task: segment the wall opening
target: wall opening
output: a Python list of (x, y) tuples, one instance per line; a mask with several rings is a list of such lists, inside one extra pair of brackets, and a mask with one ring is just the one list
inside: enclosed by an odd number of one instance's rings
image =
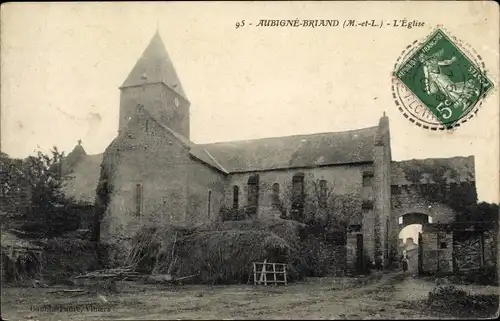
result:
[(319, 183), (320, 190), (319, 193), (319, 207), (322, 208), (326, 208), (327, 206), (327, 200), (328, 196), (327, 187), (327, 181), (325, 180), (320, 180)]
[(398, 235), (398, 252), (399, 256), (406, 256), (408, 265), (408, 271), (414, 275), (418, 274), (419, 268), (419, 264), (421, 264), (421, 258), (419, 261), (419, 250), (420, 252), (419, 242), (423, 224), (431, 222), (430, 218), (427, 214), (419, 213), (408, 213), (398, 218), (398, 224), (401, 229)]
[(211, 210), (211, 199), (212, 191), (209, 190), (208, 193), (208, 199), (207, 214), (208, 218), (210, 218)]
[(142, 210), (143, 194), (142, 184), (138, 183), (137, 182), (135, 189), (135, 200), (136, 206), (135, 213), (138, 217), (139, 216), (142, 214)]
[(295, 219), (299, 219), (303, 217), (304, 203), (304, 173), (298, 173), (293, 176), (292, 181), (292, 212)]
[(280, 206), (280, 187), (279, 183), (274, 183), (272, 187), (272, 204), (275, 208)]
[(239, 188), (236, 184), (234, 187), (233, 185), (233, 208), (236, 209), (239, 207)]
[(248, 196), (247, 194), (248, 200), (247, 199), (248, 206), (248, 214), (256, 214), (257, 212), (259, 197), (259, 176), (258, 174), (254, 174), (249, 177), (247, 185), (248, 185)]

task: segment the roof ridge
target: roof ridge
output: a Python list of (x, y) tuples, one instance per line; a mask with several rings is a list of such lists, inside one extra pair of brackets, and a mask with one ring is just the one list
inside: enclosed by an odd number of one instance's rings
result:
[(252, 139), (247, 139), (227, 141), (222, 141), (210, 143), (196, 144), (201, 146), (204, 145), (210, 145), (223, 144), (234, 143), (249, 142), (253, 142), (261, 140), (280, 138), (303, 137), (309, 137), (322, 135), (329, 134), (334, 134), (347, 133), (366, 130), (372, 129), (376, 129), (379, 127), (377, 126), (372, 126), (368, 127), (365, 127), (351, 130), (331, 132), (325, 132), (305, 134), (290, 135), (284, 136), (278, 136), (264, 137)]

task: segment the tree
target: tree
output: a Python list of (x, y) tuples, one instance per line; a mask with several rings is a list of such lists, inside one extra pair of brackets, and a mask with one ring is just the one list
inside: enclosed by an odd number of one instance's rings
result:
[(77, 229), (79, 218), (67, 216), (66, 207), (74, 201), (65, 197), (62, 189), (64, 181), (69, 178), (62, 175), (62, 162), (64, 158), (64, 154), (55, 147), (47, 155), (39, 151), (35, 156), (29, 156), (24, 159), (12, 159), (5, 154), (1, 155), (1, 164), (0, 171), (3, 184), (1, 196), (2, 206), (15, 215), (17, 219), (22, 221), (21, 228), (33, 235), (48, 237), (56, 236), (69, 229)]
[(310, 227), (308, 232), (326, 238), (330, 238), (335, 234), (337, 234), (335, 238), (341, 238), (345, 237), (346, 228), (355, 217), (360, 214), (361, 208), (361, 197), (356, 193), (351, 193), (343, 194), (335, 193), (333, 185), (325, 180), (320, 180), (316, 179), (308, 182), (305, 187), (304, 198), (304, 211), (302, 217), (298, 216), (292, 210), (292, 192), (290, 187), (286, 188), (277, 206), (281, 213), (283, 218), (293, 219), (307, 224)]
[(480, 203), (469, 205), (466, 210), (457, 214), (457, 221), (478, 222), (498, 222), (499, 216), (499, 205), (494, 203), (480, 202)]
[(10, 216), (24, 214), (24, 209), (21, 211), (14, 210), (22, 207), (19, 206), (24, 203), (25, 204), (29, 195), (26, 192), (27, 181), (23, 179), (24, 175), (21, 169), (23, 160), (11, 158), (6, 153), (0, 153), (0, 208), (3, 216)]
[(292, 205), (294, 201), (292, 187), (285, 188), (281, 198), (277, 204), (283, 218), (295, 220), (305, 223), (305, 227), (300, 229), (300, 259), (297, 264), (304, 275), (313, 276), (322, 276), (334, 273), (339, 270), (339, 263), (336, 259), (335, 253), (342, 253), (338, 250), (345, 247), (347, 235), (347, 227), (361, 211), (361, 197), (356, 192), (352, 193), (342, 194), (336, 192), (333, 185), (325, 180), (319, 180), (310, 175), (305, 181), (303, 197), (303, 211), (302, 216), (292, 210)]

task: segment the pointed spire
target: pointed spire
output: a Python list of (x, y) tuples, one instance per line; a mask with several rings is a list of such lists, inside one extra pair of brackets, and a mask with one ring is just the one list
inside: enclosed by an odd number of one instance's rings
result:
[(146, 83), (154, 83), (161, 82), (183, 97), (187, 99), (174, 67), (164, 45), (159, 33), (158, 28), (155, 34), (149, 44), (121, 87), (122, 88), (142, 85)]

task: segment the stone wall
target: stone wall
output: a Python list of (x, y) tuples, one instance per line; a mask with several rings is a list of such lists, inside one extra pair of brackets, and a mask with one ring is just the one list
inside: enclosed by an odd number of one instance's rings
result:
[[(380, 119), (377, 138), (373, 149), (374, 169), (374, 183), (373, 187), (374, 193), (374, 209), (373, 235), (371, 239), (373, 240), (373, 248), (371, 256), (375, 262), (375, 256), (379, 255), (382, 260), (380, 263), (385, 266), (389, 261), (389, 250), (390, 246), (395, 247), (397, 243), (389, 245), (389, 232), (392, 228), (391, 219), (391, 175), (390, 171), (392, 158), (390, 144), (389, 120), (385, 115)], [(367, 238), (365, 242), (371, 242)]]
[(484, 233), (484, 262), (486, 267), (496, 267), (498, 258), (498, 241), (497, 243), (498, 235), (498, 229), (496, 228), (491, 230)]
[[(397, 243), (399, 238), (399, 234), (404, 225), (399, 225), (399, 218), (404, 215), (417, 213), (426, 215), (431, 218), (431, 223), (450, 223), (455, 221), (456, 212), (445, 204), (430, 201), (422, 196), (419, 191), (420, 188), (425, 188), (425, 184), (413, 184), (411, 185), (403, 185), (399, 186), (395, 185), (391, 186), (391, 201), (392, 207), (391, 212), (390, 223), (392, 227), (389, 234), (389, 242), (397, 247)], [(428, 254), (431, 256), (435, 254)]]
[[(184, 98), (168, 87), (161, 83), (153, 83), (140, 86), (123, 88), (121, 89), (120, 104), (120, 109), (119, 128), (124, 129), (129, 120), (135, 115), (137, 106), (142, 104), (153, 117), (183, 136), (189, 139), (190, 133), (190, 126), (189, 117), (190, 103)], [(174, 105), (177, 98), (178, 106)]]
[(422, 249), (422, 272), (429, 274), (445, 274), (453, 272), (453, 232), (446, 229), (434, 228), (432, 224), (424, 224), (422, 232), (422, 240), (419, 245)]
[[(260, 209), (272, 207), (273, 197), (272, 188), (273, 184), (278, 183), (280, 187), (279, 195), (281, 200), (285, 201), (288, 206), (287, 210), (290, 211), (290, 204), (292, 179), (295, 174), (304, 173), (305, 199), (305, 203), (309, 203), (314, 202), (317, 197), (313, 184), (320, 180), (326, 180), (328, 189), (339, 195), (355, 194), (361, 197), (362, 177), (363, 169), (371, 166), (367, 165), (342, 165), (340, 166), (330, 166), (301, 169), (295, 169), (255, 172), (241, 173), (237, 173), (230, 175), (225, 197), (227, 207), (231, 208), (233, 199), (233, 186), (239, 186), (239, 206), (242, 207), (248, 205), (248, 180), (251, 175), (255, 174), (259, 174), (259, 205)], [(261, 211), (266, 214), (269, 211)]]
[[(141, 225), (150, 224), (155, 225), (161, 223), (184, 223), (186, 217), (188, 177), (188, 168), (191, 161), (188, 150), (179, 140), (162, 127), (145, 112), (141, 109), (131, 121), (127, 130), (122, 132), (107, 149), (104, 158), (104, 162), (109, 172), (109, 182), (112, 187), (109, 204), (101, 225), (101, 240), (106, 243), (120, 242), (121, 239), (129, 239)], [(137, 184), (141, 185), (140, 213), (137, 213)]]
[(191, 224), (199, 224), (201, 223), (220, 220), (220, 210), (224, 200), (227, 177), (223, 174), (195, 159), (191, 158), (188, 167), (188, 187), (189, 191), (188, 198), (187, 219), (186, 223)]

